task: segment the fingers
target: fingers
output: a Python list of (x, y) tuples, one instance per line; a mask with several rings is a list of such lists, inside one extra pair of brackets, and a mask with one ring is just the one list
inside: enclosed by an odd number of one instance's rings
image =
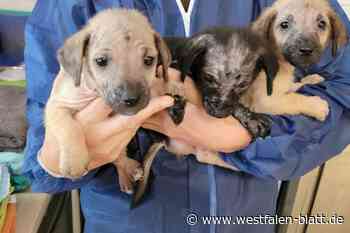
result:
[(147, 119), (152, 116), (152, 115), (165, 109), (172, 106), (174, 103), (174, 101), (172, 97), (168, 96), (159, 96), (161, 97), (156, 97), (152, 99), (147, 107), (135, 115), (136, 121), (136, 123), (141, 124)]
[(102, 98), (98, 98), (95, 100), (82, 110), (76, 114), (75, 118), (84, 126), (93, 124), (101, 121), (105, 119), (109, 116), (112, 111), (112, 110), (109, 106), (105, 104), (104, 100)]

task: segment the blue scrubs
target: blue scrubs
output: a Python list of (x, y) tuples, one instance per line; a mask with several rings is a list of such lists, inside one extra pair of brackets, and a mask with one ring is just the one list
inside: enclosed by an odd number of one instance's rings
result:
[[(166, 151), (162, 151), (153, 164), (154, 181), (143, 205), (133, 210), (129, 209), (130, 197), (118, 190), (116, 170), (108, 164), (90, 173), (82, 179), (75, 181), (51, 177), (38, 164), (36, 158), (44, 139), (43, 110), (59, 68), (56, 58), (56, 51), (63, 43), (64, 39), (82, 27), (96, 12), (109, 7), (125, 7), (139, 9), (149, 18), (155, 28), (163, 35), (185, 36), (185, 31), (181, 15), (175, 0), (83, 0), (55, 1), (39, 0), (26, 26), (26, 38), (25, 61), (27, 66), (28, 94), (27, 116), (30, 124), (24, 172), (33, 182), (33, 191), (48, 192), (60, 192), (77, 188), (81, 188), (81, 200), (82, 210), (85, 217), (85, 233), (177, 233), (182, 232), (219, 233), (270, 233), (274, 232), (274, 225), (206, 225), (201, 223), (191, 226), (185, 223), (186, 216), (190, 213), (195, 213), (201, 216), (254, 216), (275, 214), (279, 180), (287, 180), (299, 177), (341, 152), (350, 142), (350, 45), (343, 48), (334, 60), (327, 51), (319, 64), (304, 72), (309, 73), (319, 73), (328, 79), (318, 86), (306, 86), (300, 92), (309, 95), (318, 95), (328, 101), (331, 111), (326, 121), (322, 123), (303, 116), (275, 116), (271, 137), (265, 140), (259, 139), (243, 150), (222, 157), (228, 162), (240, 168), (244, 172), (232, 172), (219, 168), (198, 163), (192, 155), (182, 160), (178, 160)], [(274, 1), (266, 0), (242, 0), (228, 1), (196, 0), (193, 7), (190, 29), (190, 35), (212, 25), (222, 25), (245, 26), (257, 17), (262, 8), (269, 6)], [(141, 130), (136, 134), (141, 147), (139, 155), (143, 155), (149, 146), (150, 139), (145, 131)], [(350, 31), (349, 21), (337, 1), (330, 1)]]

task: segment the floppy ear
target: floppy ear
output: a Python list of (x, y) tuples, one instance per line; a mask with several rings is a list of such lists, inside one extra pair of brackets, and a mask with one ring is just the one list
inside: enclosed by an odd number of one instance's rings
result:
[(271, 96), (273, 92), (273, 82), (279, 70), (279, 65), (277, 57), (273, 52), (269, 51), (268, 51), (264, 49), (264, 52), (260, 56), (258, 59), (258, 63), (257, 65), (259, 73), (262, 68), (265, 71), (266, 75), (266, 80), (267, 92), (268, 96)]
[(329, 18), (331, 25), (331, 33), (330, 37), (332, 49), (332, 55), (335, 57), (339, 48), (346, 44), (348, 40), (348, 36), (346, 28), (337, 14), (333, 11), (332, 10), (329, 14)]
[(75, 86), (79, 86), (81, 80), (82, 62), (85, 55), (87, 46), (89, 42), (90, 34), (87, 29), (83, 29), (72, 36), (66, 40), (63, 46), (59, 49), (58, 54), (58, 60), (60, 64), (67, 73), (73, 78)]
[(166, 82), (168, 79), (168, 69), (171, 63), (172, 58), (171, 55), (170, 51), (167, 46), (163, 39), (162, 39), (158, 33), (155, 33), (154, 35), (155, 41), (155, 45), (158, 51), (158, 65), (161, 65), (162, 67), (163, 78), (164, 78)]
[(190, 74), (191, 75), (195, 75), (193, 74), (197, 72), (194, 72), (199, 62), (206, 52), (209, 44), (211, 40), (212, 36), (208, 34), (203, 34), (196, 36), (187, 40), (184, 46), (183, 52), (185, 53), (180, 56), (181, 61), (179, 62), (180, 64), (181, 79), (184, 80), (186, 76), (186, 75)]
[(272, 28), (275, 21), (277, 15), (277, 11), (272, 7), (270, 7), (265, 10), (252, 25), (252, 29), (257, 33), (263, 38), (266, 40), (271, 41), (269, 40), (273, 41), (273, 37)]

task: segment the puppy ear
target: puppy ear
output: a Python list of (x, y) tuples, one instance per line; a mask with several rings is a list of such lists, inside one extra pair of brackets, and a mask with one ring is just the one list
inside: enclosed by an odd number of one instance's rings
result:
[(263, 38), (266, 40), (271, 41), (273, 41), (273, 31), (272, 33), (273, 25), (274, 23), (277, 15), (277, 11), (272, 7), (270, 7), (265, 10), (252, 25), (252, 29), (257, 33)]
[(346, 44), (348, 40), (348, 36), (346, 28), (337, 14), (333, 11), (332, 10), (329, 14), (329, 18), (331, 26), (331, 32), (330, 37), (332, 49), (332, 53), (333, 57), (335, 57), (337, 53), (338, 49)]
[(259, 72), (260, 72), (262, 68), (265, 72), (266, 74), (266, 80), (267, 92), (268, 96), (271, 96), (273, 92), (273, 82), (279, 70), (279, 65), (277, 57), (273, 52), (264, 49), (264, 50), (262, 54), (258, 59), (257, 65), (258, 71)]
[(89, 42), (90, 34), (87, 29), (83, 29), (72, 36), (66, 40), (63, 46), (59, 49), (58, 54), (58, 60), (61, 66), (69, 75), (73, 78), (75, 86), (80, 86), (83, 57), (85, 56), (87, 47)]
[(168, 79), (168, 69), (171, 63), (172, 58), (171, 55), (170, 51), (167, 46), (163, 39), (162, 39), (158, 33), (155, 33), (154, 35), (155, 41), (155, 45), (158, 51), (158, 66), (161, 65), (162, 67), (162, 71), (164, 80), (167, 81)]
[(179, 67), (181, 74), (181, 79), (184, 80), (186, 75), (188, 74), (192, 74), (193, 75), (198, 72), (195, 72), (196, 68), (199, 63), (199, 62), (206, 52), (209, 44), (212, 38), (212, 36), (208, 34), (202, 34), (197, 36), (196, 36), (186, 41), (183, 51), (186, 54), (182, 54), (182, 56), (179, 56), (182, 60), (179, 62), (181, 66)]

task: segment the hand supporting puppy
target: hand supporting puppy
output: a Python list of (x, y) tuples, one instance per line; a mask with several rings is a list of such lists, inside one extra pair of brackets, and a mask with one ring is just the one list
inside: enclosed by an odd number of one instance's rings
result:
[[(183, 122), (180, 125), (176, 126), (171, 119), (166, 111), (162, 111), (156, 114), (155, 114), (144, 122), (143, 127), (149, 129), (162, 133), (173, 139), (183, 141), (191, 145), (213, 151), (227, 152), (227, 153), (239, 150), (245, 148), (250, 142), (251, 138), (249, 133), (237, 120), (232, 117), (229, 117), (221, 119), (208, 115), (202, 106), (201, 98), (191, 78), (186, 78), (184, 83), (185, 89), (185, 96), (187, 101), (185, 115)], [(175, 81), (180, 80), (180, 73), (175, 69), (169, 68), (169, 79)], [(153, 89), (162, 89), (162, 83), (158, 83), (158, 87)]]
[[(173, 102), (172, 98), (168, 96), (160, 96), (152, 99), (148, 106), (137, 114), (133, 116), (125, 116), (117, 115), (109, 117), (113, 110), (107, 106), (101, 98), (97, 99), (91, 103), (85, 108), (76, 114), (75, 118), (78, 122), (83, 132), (91, 159), (88, 170), (92, 170), (105, 164), (110, 163), (116, 160), (120, 154), (126, 147), (144, 121), (152, 115), (169, 107), (172, 106)], [(42, 165), (52, 174), (59, 174), (59, 150), (57, 142), (53, 136), (47, 132), (46, 132), (44, 144), (43, 144), (39, 158)]]

